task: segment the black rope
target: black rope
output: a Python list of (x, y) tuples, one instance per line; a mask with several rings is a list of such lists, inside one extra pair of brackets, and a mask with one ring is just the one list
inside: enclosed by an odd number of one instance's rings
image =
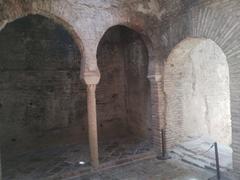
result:
[(209, 148), (208, 150), (198, 154), (197, 152), (197, 155), (201, 155), (205, 154), (211, 150), (214, 146), (214, 142)]
[[(200, 153), (194, 153), (197, 155), (203, 155), (210, 151), (214, 146), (214, 143), (209, 147), (210, 148), (205, 151)], [(188, 155), (186, 154), (181, 157), (182, 159), (186, 156)]]

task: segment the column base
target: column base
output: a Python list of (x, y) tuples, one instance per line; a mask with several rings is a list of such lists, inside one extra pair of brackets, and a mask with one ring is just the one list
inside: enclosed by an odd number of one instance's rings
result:
[(157, 159), (160, 160), (166, 160), (171, 159), (171, 155), (170, 157), (167, 153), (165, 156), (157, 156)]

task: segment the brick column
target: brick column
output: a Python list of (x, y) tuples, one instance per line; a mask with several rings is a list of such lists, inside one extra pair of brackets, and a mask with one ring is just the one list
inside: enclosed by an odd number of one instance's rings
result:
[(151, 89), (151, 97), (152, 117), (152, 127), (153, 135), (152, 133), (153, 139), (153, 143), (155, 151), (159, 154), (160, 154), (162, 149), (161, 148), (162, 143), (161, 134), (161, 129), (165, 129), (165, 101), (163, 87), (162, 79), (161, 75), (152, 75), (147, 77), (150, 81)]
[(96, 84), (88, 84), (87, 87), (87, 96), (88, 120), (88, 125), (89, 139), (90, 149), (91, 163), (94, 168), (97, 168), (99, 165), (98, 145), (98, 139), (97, 128), (96, 109), (96, 99), (95, 94), (96, 88)]

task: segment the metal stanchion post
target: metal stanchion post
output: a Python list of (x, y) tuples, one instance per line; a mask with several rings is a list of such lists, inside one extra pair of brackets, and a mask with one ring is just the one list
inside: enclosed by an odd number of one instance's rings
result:
[(219, 159), (218, 150), (218, 146), (216, 142), (214, 143), (215, 151), (215, 155), (216, 163), (217, 175), (217, 179), (220, 180), (221, 179), (220, 172)]
[(214, 143), (215, 153), (216, 167), (216, 171), (217, 175), (213, 177), (208, 179), (209, 180), (222, 180), (220, 179), (224, 180), (228, 180), (233, 179), (229, 177), (225, 174), (221, 174), (220, 169), (219, 155), (218, 150), (218, 146), (217, 142)]
[(210, 180), (221, 180), (220, 167), (219, 161), (218, 146), (216, 141), (214, 144), (215, 153), (216, 167), (217, 175), (215, 177), (211, 178), (208, 179)]
[(158, 156), (157, 159), (162, 160), (166, 160), (171, 158), (172, 157), (168, 156), (166, 148), (166, 140), (165, 131), (163, 128), (161, 131), (162, 145), (162, 156)]

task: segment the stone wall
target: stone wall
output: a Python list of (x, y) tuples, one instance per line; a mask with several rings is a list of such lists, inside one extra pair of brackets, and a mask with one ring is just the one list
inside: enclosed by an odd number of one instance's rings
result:
[[(34, 15), (17, 20), (7, 25), (0, 33), (0, 115), (1, 122), (0, 127), (0, 141), (4, 152), (17, 148), (33, 146), (39, 144), (54, 145), (54, 143), (60, 144), (64, 143), (84, 140), (86, 138), (87, 128), (86, 93), (85, 86), (80, 80), (80, 67), (81, 55), (71, 36), (61, 26), (42, 16)], [(62, 137), (62, 142), (58, 138)]]
[(147, 77), (148, 59), (147, 50), (140, 36), (135, 32), (123, 26), (117, 26), (108, 30), (101, 41), (98, 48), (98, 64), (101, 74), (101, 79), (97, 89), (96, 98), (97, 96), (97, 118), (99, 126), (98, 127), (99, 135), (101, 140), (110, 138), (131, 137), (134, 135), (138, 136), (139, 138), (148, 136), (151, 130), (150, 111), (150, 98), (149, 89), (150, 89)]
[(240, 33), (239, 14), (240, 4), (239, 0), (183, 0), (176, 0), (172, 1), (160, 0), (111, 0), (101, 1), (95, 0), (91, 1), (81, 0), (77, 1), (71, 0), (51, 0), (47, 1), (43, 0), (2, 0), (0, 3), (0, 30), (6, 25), (6, 23), (30, 13), (36, 13), (41, 14), (61, 23), (72, 35), (75, 41), (82, 53), (82, 78), (86, 79), (90, 74), (99, 77), (99, 73), (96, 56), (97, 48), (99, 42), (106, 30), (112, 26), (119, 24), (125, 25), (140, 33), (149, 51), (149, 65), (148, 74), (151, 79), (152, 113), (152, 118), (154, 126), (154, 142), (157, 146), (161, 143), (159, 130), (165, 127), (165, 102), (163, 78), (163, 65), (170, 52), (179, 42), (187, 37), (209, 38), (219, 45), (226, 55), (229, 67), (230, 77), (231, 111), (233, 135), (234, 165), (236, 171), (240, 172), (240, 125), (239, 121), (240, 111), (240, 104), (239, 81), (240, 75), (239, 71), (240, 43), (239, 31)]
[(233, 164), (236, 171), (239, 172), (240, 156), (239, 146), (240, 138), (240, 134), (239, 117), (240, 113), (239, 106), (239, 69), (239, 41), (240, 43), (239, 34), (239, 27), (240, 29), (238, 13), (240, 5), (238, 1), (231, 0), (227, 1), (220, 1), (203, 0), (191, 4), (186, 10), (182, 12), (177, 16), (172, 16), (168, 21), (168, 30), (162, 34), (161, 40), (160, 42), (168, 55), (170, 52), (179, 42), (187, 37), (191, 37), (206, 38), (213, 40), (223, 51), (226, 56), (229, 68), (230, 76), (230, 99), (232, 126)]
[(97, 113), (98, 127), (99, 137), (101, 141), (105, 139), (114, 138), (125, 136), (129, 133), (129, 129), (127, 127), (126, 99), (125, 98), (126, 94), (125, 90), (126, 84), (125, 79), (124, 54), (124, 50), (120, 40), (121, 36), (120, 32), (115, 28), (112, 33), (110, 32), (105, 35), (99, 45), (97, 58), (98, 60), (98, 66), (101, 73), (101, 77), (100, 82), (97, 86), (96, 96), (97, 100)]

